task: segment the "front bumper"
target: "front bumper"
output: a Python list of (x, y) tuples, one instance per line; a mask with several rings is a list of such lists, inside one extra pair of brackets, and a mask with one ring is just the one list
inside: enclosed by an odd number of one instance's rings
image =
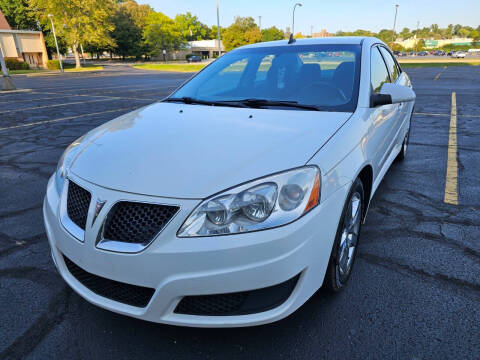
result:
[[(118, 313), (150, 321), (177, 325), (209, 327), (251, 326), (272, 322), (288, 316), (299, 307), (322, 285), (338, 223), (348, 188), (341, 188), (308, 214), (291, 224), (274, 229), (235, 235), (198, 238), (178, 238), (175, 234), (185, 219), (198, 204), (200, 200), (171, 199), (119, 192), (94, 185), (76, 177), (74, 182), (90, 190), (94, 204), (96, 197), (107, 201), (97, 218), (104, 217), (113, 203), (119, 200), (129, 201), (158, 202), (180, 206), (180, 210), (165, 228), (146, 249), (138, 253), (122, 253), (103, 250), (96, 247), (95, 242), (101, 221), (96, 221), (90, 226), (93, 209), (89, 209), (89, 216), (83, 242), (67, 231), (60, 221), (60, 200), (53, 176), (49, 181), (43, 207), (45, 225), (55, 264), (65, 281), (80, 295), (93, 304)], [(174, 312), (181, 299), (186, 296), (233, 293), (269, 287), (286, 281), (300, 275), (295, 287), (287, 300), (273, 309), (253, 314), (226, 316), (185, 315)], [(64, 256), (89, 273), (123, 283), (156, 289), (146, 307), (131, 306), (99, 295), (86, 287), (73, 276), (66, 266)]]

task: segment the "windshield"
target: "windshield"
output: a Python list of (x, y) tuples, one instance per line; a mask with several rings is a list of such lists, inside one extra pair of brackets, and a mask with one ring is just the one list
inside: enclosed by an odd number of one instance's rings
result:
[(222, 101), (232, 103), (248, 100), (248, 104), (259, 104), (263, 107), (288, 107), (285, 102), (311, 106), (317, 110), (347, 112), (353, 112), (357, 106), (360, 59), (360, 45), (284, 45), (271, 47), (260, 47), (234, 50), (223, 56), (207, 67), (173, 94), (168, 100), (187, 98), (194, 101), (218, 103)]

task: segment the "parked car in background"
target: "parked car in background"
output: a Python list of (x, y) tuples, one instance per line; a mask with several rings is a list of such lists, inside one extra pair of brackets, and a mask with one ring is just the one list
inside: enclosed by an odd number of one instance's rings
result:
[(446, 55), (445, 51), (441, 50), (438, 50), (434, 52), (434, 55), (437, 56), (444, 56)]
[(426, 56), (430, 54), (426, 51), (421, 51), (416, 54), (419, 56)]
[[(332, 37), (265, 42), (241, 47), (224, 54), (163, 100), (125, 114), (92, 130), (74, 142), (66, 149), (49, 181), (43, 207), (46, 231), (56, 268), (72, 289), (93, 304), (118, 313), (149, 321), (187, 326), (217, 327), (254, 326), (279, 320), (298, 310), (322, 285), (334, 294), (345, 288), (352, 272), (358, 248), (361, 229), (371, 199), (393, 162), (406, 157), (415, 96), (409, 76), (402, 70), (385, 43), (373, 37)], [(346, 296), (362, 298), (364, 293), (354, 293), (364, 283), (357, 283)], [(395, 253), (385, 253), (386, 262)]]
[(202, 60), (201, 56), (197, 55), (193, 55), (187, 58), (187, 62), (191, 63), (192, 62), (201, 62)]
[(466, 53), (462, 51), (463, 52), (456, 52), (453, 56), (453, 57), (458, 58), (464, 58), (466, 57)]

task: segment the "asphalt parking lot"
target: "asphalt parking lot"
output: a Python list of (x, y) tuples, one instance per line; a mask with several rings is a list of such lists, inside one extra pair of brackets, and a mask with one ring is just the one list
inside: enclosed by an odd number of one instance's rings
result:
[[(71, 291), (52, 265), (42, 217), (42, 203), (47, 182), (64, 148), (87, 131), (119, 115), (161, 99), (191, 75), (175, 73), (146, 72), (117, 65), (97, 73), (72, 74), (60, 76), (13, 77), (17, 87), (32, 91), (0, 94), (0, 306), (0, 359), (174, 358), (178, 359), (363, 358), (406, 358), (413, 359), (446, 358), (478, 359), (480, 355), (480, 88), (480, 66), (407, 69), (417, 94), (409, 151), (406, 161), (392, 166), (375, 195), (360, 241), (359, 254), (348, 289), (335, 296), (328, 296), (321, 290), (293, 315), (277, 323), (253, 328), (225, 329), (201, 329), (176, 327), (144, 322), (112, 313), (92, 305)], [(458, 205), (444, 203), (452, 105), (452, 93), (456, 93), (457, 133)]]

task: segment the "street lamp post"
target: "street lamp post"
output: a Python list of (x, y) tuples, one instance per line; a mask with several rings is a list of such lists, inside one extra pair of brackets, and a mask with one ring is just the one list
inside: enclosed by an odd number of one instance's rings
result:
[(393, 27), (392, 36), (392, 49), (393, 49), (395, 33), (396, 24), (397, 14), (398, 9), (399, 5), (397, 3), (395, 6), (395, 14)]
[(302, 4), (300, 3), (296, 3), (293, 8), (292, 23), (292, 32), (293, 36), (295, 34), (294, 30), (295, 22), (295, 10), (297, 6), (302, 7)]
[(63, 67), (61, 55), (59, 51), (59, 49), (57, 39), (53, 22), (53, 16), (52, 14), (48, 14), (48, 16), (50, 19), (52, 27), (52, 31), (54, 36), (55, 43), (57, 51), (57, 53), (59, 60), (59, 64), (60, 66), (61, 72), (64, 72)]
[(222, 56), (221, 55), (221, 38), (220, 31), (219, 14), (219, 2), (218, 0), (216, 1), (217, 19), (217, 28), (218, 46), (218, 57)]

